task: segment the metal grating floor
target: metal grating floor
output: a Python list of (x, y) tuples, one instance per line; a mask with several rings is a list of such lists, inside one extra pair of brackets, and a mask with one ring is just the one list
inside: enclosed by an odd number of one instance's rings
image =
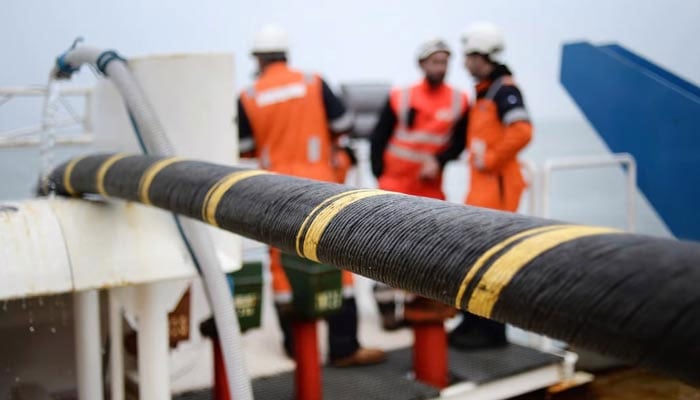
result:
[(551, 354), (542, 352), (526, 347), (511, 344), (503, 347), (465, 352), (457, 351), (450, 349), (449, 356), (450, 371), (458, 381), (468, 381), (481, 384), (542, 367), (562, 362), (564, 358)]
[[(349, 368), (335, 368), (327, 366), (323, 368), (323, 399), (334, 400), (378, 399), (419, 400), (439, 397), (439, 390), (408, 378), (412, 369), (412, 352), (410, 347), (389, 352), (387, 362), (372, 366)], [(540, 352), (529, 348), (511, 344), (505, 347), (465, 352), (450, 349), (449, 356), (450, 370), (454, 383), (468, 381), (481, 384), (516, 374), (561, 362), (562, 358), (549, 354)], [(255, 379), (253, 383), (254, 398), (260, 400), (292, 400), (294, 396), (293, 382), (294, 378), (293, 371), (281, 374)], [(211, 400), (210, 389), (176, 396), (174, 400)]]

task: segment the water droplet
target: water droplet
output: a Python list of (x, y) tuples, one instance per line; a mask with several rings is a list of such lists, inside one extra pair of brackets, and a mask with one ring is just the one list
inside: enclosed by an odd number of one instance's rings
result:
[(52, 326), (50, 329), (50, 331), (53, 335), (54, 334), (57, 332), (56, 328)]
[(44, 303), (43, 301), (43, 297), (39, 297), (38, 299), (38, 303), (40, 307), (41, 305), (43, 308)]
[(27, 303), (26, 299), (22, 299), (22, 304), (21, 306), (24, 311), (27, 307)]
[(20, 380), (20, 377), (15, 377), (15, 381), (16, 383), (20, 382), (21, 378)]
[(34, 326), (30, 326), (29, 329), (30, 332), (33, 333), (35, 332), (35, 330)]

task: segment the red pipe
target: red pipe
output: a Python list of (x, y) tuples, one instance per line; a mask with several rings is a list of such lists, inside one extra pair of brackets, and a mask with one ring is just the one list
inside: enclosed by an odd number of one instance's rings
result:
[(223, 355), (219, 342), (216, 338), (212, 339), (214, 354), (214, 377), (213, 400), (232, 400), (229, 390), (224, 362)]
[(413, 324), (414, 340), (413, 353), (414, 371), (417, 380), (441, 389), (447, 386), (449, 381), (448, 364), (448, 351), (447, 334), (442, 322), (425, 322)]
[(317, 341), (317, 324), (314, 319), (313, 321), (294, 321), (292, 325), (294, 341), (294, 351), (296, 363), (295, 378), (295, 382), (296, 400), (322, 400), (321, 371)]

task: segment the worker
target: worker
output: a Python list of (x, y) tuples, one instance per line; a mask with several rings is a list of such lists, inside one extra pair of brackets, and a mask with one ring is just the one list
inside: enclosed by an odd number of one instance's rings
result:
[(466, 128), (466, 119), (468, 104), (466, 94), (451, 87), (444, 82), (451, 52), (446, 43), (438, 38), (422, 44), (418, 53), (418, 64), (424, 75), (421, 81), (409, 87), (392, 90), (371, 137), (371, 160), (373, 173), (378, 179), (380, 189), (439, 199), (446, 199), (442, 190), (442, 169), (448, 161), (458, 157), (464, 148), (464, 137), (456, 126)]
[[(239, 146), (242, 156), (256, 156), (262, 168), (278, 173), (330, 182), (340, 179), (334, 166), (333, 155), (334, 144), (339, 136), (349, 131), (353, 125), (353, 117), (318, 75), (304, 73), (290, 68), (287, 64), (288, 42), (286, 33), (278, 27), (266, 26), (255, 36), (252, 54), (259, 66), (259, 76), (253, 85), (241, 93), (238, 103)], [(357, 336), (357, 309), (353, 292), (353, 277), (350, 272), (342, 271), (343, 300), (340, 312), (327, 318), (329, 329), (329, 356), (331, 364), (337, 366), (346, 366), (370, 364), (383, 361), (385, 357), (384, 351), (360, 347)], [(284, 337), (284, 348), (288, 356), (293, 357), (292, 317), (292, 288), (281, 264), (281, 252), (277, 249), (271, 249), (270, 258), (275, 304)]]
[[(502, 54), (505, 48), (504, 37), (499, 28), (490, 23), (479, 23), (474, 25), (463, 34), (462, 42), (466, 68), (476, 82), (476, 101), (470, 111), (468, 126), (465, 134), (470, 155), (470, 188), (465, 201), (468, 205), (512, 212), (517, 211), (521, 195), (526, 186), (521, 171), (517, 155), (531, 141), (532, 125), (521, 94), (508, 67), (502, 63)], [(507, 344), (504, 325), (464, 312), (462, 322), (450, 333), (450, 344), (455, 348), (468, 349), (502, 345)]]
[[(417, 56), (418, 65), (424, 76), (422, 80), (408, 87), (392, 90), (371, 137), (371, 161), (373, 174), (377, 177), (380, 189), (444, 200), (445, 196), (442, 189), (442, 171), (447, 162), (458, 157), (464, 149), (467, 120), (468, 100), (466, 94), (446, 84), (445, 79), (451, 52), (444, 40), (431, 39), (420, 46)], [(378, 283), (374, 290), (384, 329), (393, 330), (403, 325), (400, 317), (395, 314), (394, 290)]]

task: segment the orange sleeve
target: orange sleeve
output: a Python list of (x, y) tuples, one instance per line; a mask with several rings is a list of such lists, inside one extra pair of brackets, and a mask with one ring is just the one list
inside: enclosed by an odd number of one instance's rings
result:
[(523, 149), (530, 141), (532, 136), (532, 126), (530, 122), (524, 121), (517, 121), (505, 127), (505, 131), (501, 140), (488, 148), (485, 155), (484, 164), (486, 170), (497, 170), (507, 161), (515, 157), (519, 151)]

